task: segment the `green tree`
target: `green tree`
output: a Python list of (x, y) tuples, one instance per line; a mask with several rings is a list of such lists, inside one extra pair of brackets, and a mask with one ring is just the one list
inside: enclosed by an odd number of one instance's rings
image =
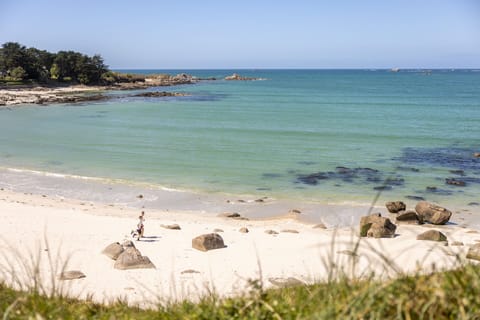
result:
[(25, 79), (26, 77), (27, 79), (27, 72), (20, 66), (14, 68), (9, 71), (10, 78), (15, 81), (20, 81)]

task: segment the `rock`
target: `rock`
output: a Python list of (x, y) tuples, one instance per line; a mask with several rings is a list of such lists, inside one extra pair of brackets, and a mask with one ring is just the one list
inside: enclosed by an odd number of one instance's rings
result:
[(181, 230), (181, 228), (178, 224), (174, 224), (168, 225), (161, 224), (161, 227), (172, 230)]
[(296, 215), (301, 214), (301, 211), (297, 209), (293, 209), (289, 211), (289, 214)]
[(277, 235), (279, 233), (277, 231), (271, 230), (265, 230), (265, 233), (273, 235)]
[(464, 243), (459, 241), (454, 241), (449, 244), (452, 246), (464, 246)]
[(283, 229), (285, 230), (281, 230), (280, 232), (285, 233), (293, 233), (298, 234), (299, 232), (299, 231), (292, 229)]
[(142, 256), (139, 250), (134, 247), (127, 247), (122, 254), (120, 254), (114, 265), (115, 270), (116, 269), (124, 270), (131, 269), (155, 268), (155, 266), (150, 260), (147, 256)]
[(284, 278), (274, 277), (270, 277), (272, 278), (268, 278), (269, 282), (279, 287), (287, 287), (304, 285), (305, 284), (304, 282), (293, 277)]
[(382, 215), (379, 213), (361, 217), (360, 224), (360, 237), (372, 237), (376, 238), (387, 237), (394, 237), (396, 229), (396, 225), (391, 222), (390, 219), (380, 216)]
[(192, 247), (195, 249), (202, 251), (207, 251), (215, 249), (223, 248), (227, 247), (224, 244), (223, 238), (218, 234), (216, 233), (209, 233), (211, 234), (206, 234), (195, 237), (197, 238), (192, 239)]
[(390, 213), (397, 213), (406, 209), (406, 204), (401, 201), (397, 201), (393, 202), (388, 202), (384, 205), (386, 205), (386, 207)]
[(130, 240), (127, 240), (122, 243), (122, 247), (125, 249), (131, 247), (135, 248), (135, 247), (134, 243)]
[(478, 158), (480, 158), (480, 152), (475, 152), (473, 155), (473, 157)]
[(118, 241), (107, 246), (102, 252), (102, 254), (103, 254), (114, 260), (117, 260), (118, 256), (124, 251), (124, 248)]
[(409, 211), (404, 212), (399, 214), (398, 215), (396, 218), (396, 222), (398, 223), (417, 224), (421, 224), (423, 223), (423, 219), (417, 215), (418, 214), (414, 211), (409, 210)]
[(225, 231), (223, 229), (215, 228), (213, 231), (214, 233), (223, 232)]
[(461, 180), (458, 180), (454, 178), (447, 178), (446, 180), (445, 178), (446, 184), (457, 186), (466, 186), (466, 182)]
[(233, 212), (235, 213), (224, 212), (226, 213), (219, 214), (218, 217), (230, 218), (238, 220), (249, 220), (248, 218), (244, 217), (242, 217), (239, 213)]
[(444, 208), (434, 204), (425, 201), (421, 201), (416, 205), (415, 209), (417, 213), (425, 222), (429, 222), (436, 225), (441, 225), (446, 224), (449, 220), (452, 214), (452, 212)]
[(184, 93), (175, 92), (157, 91), (154, 91), (150, 92), (146, 92), (133, 95), (133, 97), (169, 97), (186, 96), (186, 94)]
[(480, 203), (476, 202), (472, 202), (468, 203), (468, 206), (480, 206)]
[(418, 235), (416, 239), (419, 240), (439, 241), (447, 241), (447, 237), (441, 232), (437, 230), (429, 230), (419, 235)]
[(238, 75), (240, 74), (234, 73), (232, 75), (228, 76), (225, 77), (224, 80), (230, 80), (228, 81), (235, 80), (241, 80), (245, 81), (250, 80), (259, 80), (258, 78), (246, 77)]
[(313, 228), (326, 229), (327, 229), (326, 225), (324, 223), (320, 223), (315, 225), (314, 224)]
[(65, 271), (59, 274), (58, 277), (59, 280), (72, 280), (77, 279), (84, 278), (87, 276), (82, 272), (77, 270), (73, 270), (71, 271)]
[(408, 195), (404, 197), (411, 200), (420, 201), (424, 201), (425, 199), (424, 197), (418, 196)]
[(191, 269), (187, 269), (183, 271), (182, 270), (181, 274), (195, 274), (200, 273), (199, 271)]
[(479, 260), (480, 262), (480, 244), (476, 244), (472, 246), (471, 246), (468, 251), (466, 257), (468, 259)]
[(239, 232), (242, 233), (248, 233), (249, 232), (248, 228), (244, 227), (243, 227), (239, 229)]

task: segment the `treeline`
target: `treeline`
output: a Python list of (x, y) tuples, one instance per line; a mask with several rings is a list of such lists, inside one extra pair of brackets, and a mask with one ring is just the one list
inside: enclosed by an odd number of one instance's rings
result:
[(61, 51), (54, 53), (32, 47), (28, 48), (16, 42), (8, 42), (3, 44), (0, 50), (0, 80), (7, 81), (26, 81), (30, 80), (44, 83), (53, 81), (66, 82), (75, 82), (83, 84), (95, 84), (107, 82), (101, 78), (111, 73), (100, 55), (89, 56), (78, 52), (70, 51)]

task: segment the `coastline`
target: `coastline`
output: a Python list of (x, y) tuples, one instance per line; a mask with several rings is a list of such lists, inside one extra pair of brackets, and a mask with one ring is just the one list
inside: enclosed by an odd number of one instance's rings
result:
[[(10, 191), (4, 188), (0, 193), (0, 216), (3, 223), (1, 239), (2, 252), (6, 253), (0, 263), (3, 279), (9, 285), (19, 288), (32, 280), (26, 266), (34, 262), (28, 259), (38, 259), (40, 264), (39, 275), (46, 290), (52, 290), (53, 281), (62, 270), (79, 270), (85, 274), (85, 278), (66, 281), (55, 280), (56, 289), (67, 295), (107, 303), (119, 298), (126, 299), (130, 304), (148, 307), (160, 302), (186, 299), (195, 301), (207, 294), (215, 293), (222, 297), (240, 295), (250, 291), (252, 280), (260, 280), (266, 288), (282, 286), (291, 281), (308, 284), (327, 280), (330, 274), (362, 277), (374, 272), (378, 278), (396, 277), (400, 274), (454, 268), (465, 262), (467, 248), (480, 240), (479, 231), (462, 222), (462, 214), (454, 214), (449, 224), (441, 226), (425, 225), (398, 225), (395, 238), (358, 238), (358, 225), (320, 228), (314, 224), (300, 221), (294, 216), (254, 220), (222, 218), (213, 206), (208, 212), (192, 214), (169, 210), (146, 209), (145, 239), (133, 242), (142, 254), (149, 257), (156, 269), (117, 270), (113, 268), (113, 261), (100, 252), (109, 244), (131, 239), (130, 231), (134, 228), (140, 210), (115, 203), (102, 203)], [(215, 231), (225, 240), (225, 248), (202, 252), (192, 248), (192, 238)], [(416, 240), (417, 235), (431, 229), (438, 230), (447, 235), (449, 246), (437, 242)], [(171, 230), (162, 226), (178, 224), (182, 230)], [(248, 233), (240, 232), (243, 227), (248, 228)], [(461, 246), (451, 245), (455, 242), (463, 242)], [(266, 233), (271, 229), (278, 233)]]

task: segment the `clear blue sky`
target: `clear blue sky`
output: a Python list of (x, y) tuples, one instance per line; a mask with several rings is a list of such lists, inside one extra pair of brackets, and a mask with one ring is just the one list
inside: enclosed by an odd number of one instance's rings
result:
[(149, 1), (55, 0), (50, 1), (28, 0), (0, 0), (0, 43), (13, 41), (54, 52), (69, 49), (89, 54), (100, 53), (111, 68), (322, 68), (388, 68), (392, 67), (431, 68), (480, 68), (480, 0), (386, 0), (278, 1), (244, 0), (240, 1), (218, 0)]

